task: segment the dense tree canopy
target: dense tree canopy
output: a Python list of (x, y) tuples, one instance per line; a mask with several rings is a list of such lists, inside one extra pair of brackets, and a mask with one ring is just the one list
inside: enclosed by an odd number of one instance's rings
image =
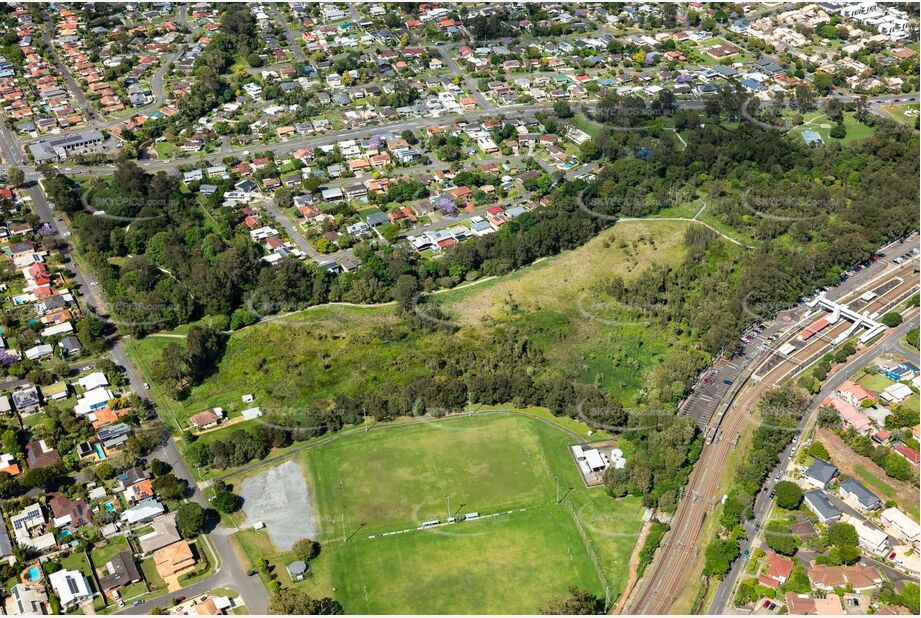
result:
[(551, 599), (541, 610), (541, 614), (550, 615), (591, 615), (600, 613), (603, 609), (603, 601), (599, 599), (587, 591), (574, 587), (570, 587), (568, 596), (559, 597)]
[(796, 483), (789, 481), (779, 481), (775, 487), (777, 503), (781, 508), (792, 510), (797, 509), (803, 497), (803, 491)]
[(339, 602), (329, 598), (316, 599), (295, 588), (283, 588), (273, 596), (270, 603), (270, 610), (272, 614), (293, 615), (341, 615), (345, 612)]

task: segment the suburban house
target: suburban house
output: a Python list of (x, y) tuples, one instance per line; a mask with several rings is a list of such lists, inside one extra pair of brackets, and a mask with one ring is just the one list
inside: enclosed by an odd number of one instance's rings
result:
[(817, 457), (812, 464), (805, 470), (804, 475), (805, 482), (813, 487), (825, 489), (831, 481), (837, 474), (838, 470), (835, 466)]
[(121, 551), (110, 559), (104, 566), (105, 574), (99, 578), (99, 583), (103, 592), (107, 592), (140, 581), (141, 575), (134, 561), (132, 554), (127, 551)]
[(176, 528), (174, 514), (166, 514), (156, 517), (150, 524), (152, 531), (138, 537), (138, 541), (144, 554), (150, 554), (162, 548), (182, 540)]
[(841, 599), (837, 594), (830, 594), (822, 598), (813, 598), (806, 594), (798, 594), (792, 591), (786, 593), (784, 600), (787, 607), (787, 613), (790, 615), (837, 615), (843, 613)]
[(838, 395), (853, 406), (860, 406), (864, 401), (876, 399), (876, 394), (866, 389), (860, 385), (849, 380), (842, 383), (837, 390)]
[(921, 535), (921, 526), (900, 510), (894, 507), (891, 507), (884, 510), (880, 513), (880, 523), (890, 531), (895, 536), (910, 544), (918, 546)]
[(183, 540), (172, 544), (156, 551), (153, 556), (158, 574), (165, 580), (169, 578), (185, 574), (195, 568), (195, 559), (192, 551), (187, 541)]
[(863, 435), (867, 435), (872, 430), (873, 426), (870, 420), (861, 412), (856, 407), (837, 397), (828, 397), (821, 403), (835, 409), (846, 426)]
[(859, 482), (851, 478), (845, 478), (839, 485), (839, 492), (844, 500), (862, 513), (878, 510), (883, 505), (880, 499)]
[(217, 426), (224, 419), (223, 410), (220, 408), (212, 408), (193, 415), (189, 420), (190, 424), (193, 429), (202, 430), (209, 429)]
[(149, 521), (165, 512), (164, 508), (157, 500), (151, 499), (147, 499), (128, 509), (121, 513), (120, 520), (130, 525), (132, 525)]
[(5, 600), (5, 611), (7, 615), (48, 615), (49, 613), (47, 605), (48, 601), (47, 593), (42, 585), (20, 583), (13, 586), (9, 595)]
[(55, 449), (48, 446), (44, 439), (27, 444), (26, 449), (26, 461), (29, 468), (43, 468), (57, 463), (61, 461), (61, 457)]
[(890, 553), (891, 549), (888, 535), (884, 531), (866, 524), (862, 520), (852, 517), (848, 517), (846, 523), (852, 524), (858, 536), (858, 546), (865, 551), (877, 556), (885, 557)]
[(75, 501), (60, 493), (55, 493), (51, 497), (48, 503), (54, 517), (54, 521), (55, 527), (60, 528), (69, 526), (75, 529), (88, 524), (92, 522), (92, 513), (85, 500), (79, 498)]
[(56, 595), (60, 601), (62, 608), (69, 609), (85, 602), (92, 598), (93, 594), (86, 578), (80, 571), (63, 569), (49, 574), (48, 579)]
[(765, 558), (768, 568), (766, 575), (780, 584), (785, 583), (791, 574), (794, 566), (793, 561), (774, 553), (770, 553)]
[(875, 568), (858, 565), (850, 566), (833, 566), (816, 564), (807, 573), (810, 581), (815, 588), (826, 591), (832, 591), (837, 587), (851, 586), (855, 592), (860, 593), (873, 590), (879, 586), (883, 581), (879, 571)]
[(25, 417), (38, 412), (41, 410), (41, 403), (37, 388), (32, 385), (15, 390), (11, 394), (13, 405), (21, 416)]
[(26, 507), (17, 514), (10, 516), (10, 528), (13, 532), (17, 543), (29, 545), (31, 538), (31, 530), (42, 527), (47, 523), (40, 504), (35, 503)]
[(825, 494), (820, 490), (817, 489), (804, 493), (804, 501), (806, 505), (818, 518), (821, 523), (826, 524), (833, 523), (839, 520), (841, 516), (841, 512), (833, 505)]

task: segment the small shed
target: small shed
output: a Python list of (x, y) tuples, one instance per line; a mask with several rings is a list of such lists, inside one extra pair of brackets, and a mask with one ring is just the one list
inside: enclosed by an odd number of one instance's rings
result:
[(293, 582), (302, 581), (304, 578), (308, 569), (308, 565), (304, 561), (298, 560), (287, 565), (286, 568), (288, 574)]

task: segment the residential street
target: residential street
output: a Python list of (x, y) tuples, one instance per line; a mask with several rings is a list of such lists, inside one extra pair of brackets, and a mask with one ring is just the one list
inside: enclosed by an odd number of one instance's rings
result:
[[(124, 608), (121, 613), (145, 614), (156, 604), (170, 604), (171, 599), (178, 595), (190, 596), (218, 587), (229, 587), (238, 591), (253, 614), (265, 614), (268, 610), (268, 592), (258, 577), (248, 577), (231, 545), (228, 530), (219, 525), (206, 537), (211, 541), (220, 563), (217, 571), (214, 575), (190, 588), (189, 593), (180, 590), (137, 607)], [(177, 477), (187, 481), (192, 491), (191, 499), (205, 507), (209, 506), (179, 452), (173, 436), (169, 435), (164, 445), (151, 455), (171, 464)], [(27, 190), (34, 209), (42, 221), (50, 225), (57, 237), (66, 239), (69, 233), (63, 220), (55, 217), (39, 184), (34, 182)], [(85, 303), (100, 317), (106, 314), (104, 301), (93, 281), (84, 274), (68, 249), (63, 252), (73, 266), (75, 278)], [(112, 360), (126, 371), (132, 390), (145, 399), (149, 398), (143, 379), (124, 352), (121, 342), (117, 342), (110, 352)]]
[(298, 33), (292, 30), (287, 19), (276, 3), (271, 3), (266, 6), (268, 6), (282, 29), (283, 29), (291, 50), (298, 62), (302, 63), (306, 61), (306, 57), (302, 49), (298, 43)]
[[(303, 136), (284, 141), (257, 146), (261, 152), (271, 152), (276, 155), (285, 155), (300, 149), (328, 144), (337, 141), (360, 138), (386, 132), (401, 132), (407, 129), (414, 131), (435, 125), (444, 124), (461, 117), (469, 121), (499, 113), (511, 118), (552, 109), (552, 104), (522, 104), (505, 106), (501, 109), (481, 109), (463, 114), (450, 114), (439, 117), (416, 118), (337, 131), (334, 136), (330, 134)], [(150, 172), (175, 169), (180, 166), (194, 167), (203, 162), (217, 164), (226, 157), (232, 155), (241, 156), (244, 151), (251, 151), (253, 145), (228, 148), (209, 154), (201, 154), (196, 159), (192, 157), (174, 160), (138, 160), (138, 165)], [(11, 161), (18, 161), (17, 165), (26, 173), (27, 179), (38, 179), (34, 167), (27, 165), (20, 149), (32, 139), (19, 141), (10, 134), (9, 139), (3, 137), (4, 164), (0, 166), (0, 173), (6, 173)], [(107, 165), (69, 165), (65, 163), (59, 167), (70, 175), (108, 175), (113, 173), (114, 167)], [(680, 100), (676, 102), (676, 109), (704, 109), (704, 100), (690, 100)], [(874, 97), (871, 102), (882, 103), (897, 98), (904, 100), (915, 100), (917, 95)], [(592, 108), (596, 103), (589, 100), (579, 104)], [(844, 102), (854, 97), (839, 96)]]
[[(918, 213), (919, 12), (896, 3), (366, 3), (324, 2), (8, 3), (0, 59), (0, 246), (6, 259), (0, 351), (2, 404), (0, 559), (9, 561), (0, 614), (229, 615), (235, 614), (476, 615), (914, 614), (917, 560), (918, 389), (917, 342), (921, 234)], [(734, 607), (740, 589), (776, 603)]]
[[(919, 325), (919, 315), (916, 309), (912, 316), (896, 328), (888, 332), (884, 339), (864, 352), (855, 356), (826, 381), (820, 392), (811, 399), (810, 412), (802, 417), (796, 433), (801, 434), (805, 428), (814, 424), (818, 411), (820, 401), (834, 393), (836, 389), (856, 371), (884, 353), (900, 348), (900, 343), (909, 330)], [(752, 550), (755, 537), (763, 526), (773, 500), (768, 493), (775, 483), (774, 478), (779, 473), (783, 473), (789, 462), (788, 456), (793, 447), (789, 446), (780, 454), (780, 461), (768, 475), (765, 487), (758, 495), (753, 508), (754, 516), (749, 522), (746, 530), (748, 534), (740, 543), (740, 551)], [(733, 592), (748, 563), (745, 559), (739, 558), (734, 562), (731, 570), (719, 584), (710, 606), (709, 614), (720, 614), (729, 612)], [(848, 512), (857, 513), (848, 507)], [(844, 503), (838, 500), (839, 507)]]
[(67, 87), (71, 94), (79, 103), (84, 115), (91, 123), (100, 121), (100, 119), (93, 106), (71, 73), (65, 65), (60, 59), (54, 47), (52, 37), (55, 30), (55, 24), (49, 13), (45, 17), (43, 36), (44, 44), (50, 55), (53, 63), (57, 71), (65, 80)]

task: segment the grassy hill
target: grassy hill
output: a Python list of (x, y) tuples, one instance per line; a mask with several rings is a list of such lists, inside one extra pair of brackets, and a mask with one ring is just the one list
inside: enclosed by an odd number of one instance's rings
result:
[[(673, 345), (682, 339), (650, 321), (641, 308), (627, 308), (615, 303), (606, 290), (613, 276), (632, 281), (650, 264), (676, 264), (684, 257), (683, 235), (690, 222), (650, 221), (621, 222), (583, 246), (510, 274), (434, 295), (460, 329), (455, 334), (414, 332), (391, 306), (369, 308), (322, 306), (234, 332), (216, 372), (181, 402), (174, 401), (153, 384), (152, 396), (163, 413), (176, 419), (171, 425), (186, 426), (189, 415), (217, 405), (233, 416), (244, 408), (240, 396), (251, 392), (265, 411), (294, 414), (340, 393), (345, 395), (377, 385), (402, 384), (417, 378), (442, 346), (484, 347), (488, 328), (513, 327), (537, 345), (553, 364), (576, 370), (585, 382), (599, 381), (627, 407), (642, 401), (647, 373), (658, 364), (666, 361)], [(165, 347), (184, 331), (127, 342), (126, 349), (148, 377), (150, 365)]]

